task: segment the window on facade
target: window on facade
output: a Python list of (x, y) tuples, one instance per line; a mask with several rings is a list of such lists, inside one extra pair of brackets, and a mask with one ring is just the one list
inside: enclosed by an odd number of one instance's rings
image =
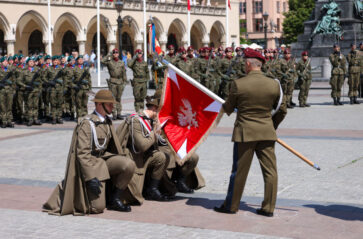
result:
[(262, 13), (263, 11), (263, 5), (262, 1), (255, 1), (253, 6), (254, 8), (254, 13)]
[(263, 19), (255, 19), (254, 24), (254, 28), (256, 32), (262, 32), (263, 30)]
[(283, 2), (283, 12), (286, 12), (286, 2)]
[(246, 19), (240, 19), (240, 33), (243, 33), (247, 31)]
[(277, 13), (280, 13), (280, 1), (277, 1), (276, 3)]
[(276, 23), (277, 27), (276, 25), (277, 32), (280, 32), (280, 24), (281, 26), (280, 22), (280, 18), (277, 18), (277, 25)]
[(245, 14), (246, 14), (246, 2), (240, 2), (239, 7), (239, 9), (240, 15)]

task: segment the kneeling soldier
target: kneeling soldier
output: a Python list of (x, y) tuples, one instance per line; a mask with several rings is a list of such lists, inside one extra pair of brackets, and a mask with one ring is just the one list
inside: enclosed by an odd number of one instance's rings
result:
[(112, 210), (128, 212), (132, 210), (129, 205), (124, 205), (120, 199), (135, 171), (135, 163), (129, 158), (123, 152), (119, 142), (115, 137), (115, 131), (111, 121), (108, 117), (112, 112), (113, 106), (116, 102), (113, 97), (111, 92), (107, 90), (100, 90), (96, 95), (94, 100), (96, 108), (93, 113), (83, 118), (79, 119), (78, 124), (73, 134), (70, 152), (68, 158), (66, 175), (64, 180), (58, 185), (49, 199), (43, 206), (44, 211), (54, 214), (62, 215), (71, 214), (102, 213), (106, 206), (106, 181), (107, 183), (107, 209)]

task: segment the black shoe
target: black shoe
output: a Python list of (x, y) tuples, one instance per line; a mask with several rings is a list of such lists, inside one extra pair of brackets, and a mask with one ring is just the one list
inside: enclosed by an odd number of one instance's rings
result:
[(261, 209), (257, 209), (256, 212), (259, 216), (260, 215), (268, 217), (273, 217), (273, 213), (269, 212), (267, 212)]
[(10, 128), (14, 128), (14, 123), (13, 122), (9, 122), (5, 125)]
[(356, 95), (354, 98), (354, 104), (360, 104), (360, 102), (358, 102), (357, 97)]
[(112, 118), (112, 120), (117, 120), (117, 116), (115, 114)]
[(6, 128), (6, 124), (5, 123), (1, 124), (0, 128), (1, 127), (2, 128)]
[(159, 190), (158, 188), (160, 180), (151, 179), (150, 184), (150, 185), (145, 191), (145, 198), (146, 200), (163, 201), (167, 201), (171, 200), (167, 196), (162, 194)]
[(62, 118), (59, 118), (55, 121), (59, 124), (63, 124), (63, 122)]
[(52, 122), (53, 126), (54, 125), (57, 123), (56, 119), (53, 119)]
[(233, 212), (225, 208), (225, 207), (223, 204), (219, 207), (214, 207), (214, 211), (221, 213), (232, 214), (236, 214), (236, 212)]
[(295, 104), (292, 100), (290, 103), (291, 106), (296, 106), (296, 102)]
[(124, 118), (120, 115), (121, 114), (117, 115), (117, 119), (123, 120), (122, 119)]
[(121, 200), (117, 198), (118, 199), (114, 199), (111, 204), (110, 203), (107, 207), (108, 210), (111, 210), (123, 212), (131, 212), (131, 207), (128, 205), (124, 205), (121, 201)]
[(176, 184), (178, 191), (178, 192), (191, 194), (194, 193), (194, 190), (190, 188), (186, 185), (185, 180), (184, 178), (179, 178), (181, 179), (178, 179)]
[(70, 116), (70, 120), (73, 121), (75, 120), (74, 113), (71, 113)]
[(338, 105), (337, 98), (335, 96), (333, 99), (334, 105), (338, 106), (336, 105)]
[(312, 105), (305, 103), (304, 106), (306, 107), (310, 107)]
[(291, 108), (290, 109), (294, 108), (291, 104), (287, 104), (287, 108)]
[(350, 103), (351, 105), (354, 104), (354, 98), (352, 97), (350, 97)]
[(42, 125), (42, 124), (37, 118), (34, 122), (34, 125)]
[(340, 97), (338, 97), (337, 100), (338, 105), (342, 105), (344, 104), (340, 101)]
[(305, 106), (305, 104), (299, 104), (299, 107), (304, 108)]
[(29, 127), (33, 125), (33, 120), (29, 120), (27, 123), (28, 128)]

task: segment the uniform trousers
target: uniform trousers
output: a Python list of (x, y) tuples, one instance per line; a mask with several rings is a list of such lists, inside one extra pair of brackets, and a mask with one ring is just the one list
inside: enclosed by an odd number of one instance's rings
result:
[(356, 73), (349, 73), (348, 83), (349, 87), (348, 97), (357, 97), (358, 95), (360, 79), (360, 73), (358, 72)]
[[(98, 160), (106, 160), (106, 164), (113, 184), (116, 187), (121, 190), (124, 190), (127, 186), (133, 175), (135, 170), (135, 164), (130, 158), (117, 155), (115, 155), (105, 159), (101, 158)], [(106, 181), (101, 181), (102, 186), (101, 187), (101, 192), (98, 196), (94, 194), (88, 190), (87, 195), (88, 193), (88, 199), (90, 203), (92, 213), (102, 213), (106, 206)]]
[(13, 118), (12, 115), (13, 95), (13, 89), (9, 87), (5, 87), (7, 88), (0, 89), (0, 120), (1, 120), (3, 124), (10, 123), (11, 123)]
[(143, 79), (134, 79), (133, 82), (133, 93), (135, 100), (134, 105), (136, 113), (137, 112), (144, 109), (144, 101), (146, 97), (147, 93), (147, 81), (146, 81)]
[(113, 110), (113, 116), (120, 115), (122, 110), (121, 98), (125, 87), (125, 83), (118, 84), (112, 83), (109, 84), (109, 89), (112, 93), (117, 103)]
[(332, 89), (331, 96), (333, 98), (337, 97), (340, 98), (341, 96), (341, 90), (344, 83), (345, 77), (345, 75), (343, 74), (334, 74), (331, 76), (330, 83)]
[(240, 202), (254, 153), (257, 155), (261, 168), (265, 184), (264, 191), (264, 199), (262, 203), (262, 209), (267, 212), (273, 212), (275, 208), (277, 193), (277, 182), (278, 180), (276, 164), (276, 159), (274, 149), (275, 141), (256, 141), (252, 142), (234, 142), (233, 163), (227, 195), (224, 204), (225, 208), (233, 212), (237, 212), (239, 209)]

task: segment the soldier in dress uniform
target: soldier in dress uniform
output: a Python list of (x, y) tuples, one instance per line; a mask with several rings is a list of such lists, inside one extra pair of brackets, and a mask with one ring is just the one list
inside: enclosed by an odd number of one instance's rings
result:
[(43, 211), (47, 212), (53, 215), (65, 215), (69, 214), (78, 215), (102, 213), (106, 207), (110, 210), (125, 212), (131, 212), (131, 207), (122, 203), (121, 198), (135, 170), (135, 164), (131, 159), (127, 157), (118, 140), (111, 119), (107, 116), (112, 113), (113, 105), (117, 103), (114, 99), (111, 92), (107, 90), (100, 90), (93, 100), (95, 103), (95, 111), (91, 114), (79, 119), (73, 134), (70, 150), (68, 157), (66, 169), (66, 174), (64, 180), (57, 186), (48, 200), (43, 206)]
[(346, 72), (346, 59), (344, 55), (340, 52), (340, 47), (338, 44), (334, 44), (334, 51), (329, 57), (329, 59), (332, 65), (332, 72), (330, 82), (330, 84), (332, 88), (331, 96), (333, 99), (334, 105), (342, 105), (344, 104), (340, 101), (341, 95), (341, 90), (344, 83)]
[(132, 60), (128, 62), (128, 66), (133, 72), (133, 80), (131, 81), (133, 89), (133, 93), (135, 100), (134, 105), (136, 113), (137, 112), (142, 111), (144, 108), (144, 101), (147, 95), (147, 84), (149, 80), (149, 71), (148, 64), (143, 59), (143, 53), (141, 49), (137, 49), (135, 52), (135, 55)]
[(245, 68), (245, 63), (243, 57), (243, 48), (239, 47), (236, 47), (235, 51), (236, 53), (235, 59), (236, 63), (234, 69), (235, 67), (236, 74), (236, 78), (240, 78), (245, 76), (246, 75)]
[(13, 99), (15, 80), (14, 82), (15, 77), (14, 76), (15, 74), (6, 57), (1, 57), (0, 60), (1, 65), (0, 72), (0, 114), (1, 128), (9, 127), (13, 128), (14, 127), (12, 112)]
[(104, 57), (101, 62), (103, 65), (107, 66), (110, 75), (110, 79), (108, 81), (108, 86), (110, 91), (111, 91), (115, 98), (118, 103), (116, 105), (112, 112), (114, 120), (118, 119), (122, 119), (121, 113), (122, 109), (121, 98), (125, 87), (127, 83), (126, 71), (124, 62), (119, 58), (119, 50), (117, 49), (113, 49), (112, 51), (112, 55), (110, 54)]
[(356, 51), (356, 46), (353, 42), (351, 45), (351, 50), (347, 57), (348, 65), (348, 69), (349, 75), (348, 80), (349, 90), (348, 95), (350, 98), (350, 104), (360, 104), (357, 100), (360, 80), (360, 71), (361, 73), (360, 65), (361, 65), (360, 61), (362, 60), (357, 50)]
[(170, 45), (166, 48), (168, 49), (168, 53), (165, 57), (165, 61), (166, 60), (170, 63), (174, 65), (176, 60), (177, 60), (177, 57), (175, 53), (175, 49), (174, 45)]
[(296, 74), (295, 63), (295, 59), (291, 57), (291, 53), (289, 49), (285, 49), (284, 52), (284, 57), (285, 58), (281, 59), (281, 62), (287, 70), (285, 73), (286, 90), (285, 95), (286, 93), (286, 100), (287, 108), (292, 108), (296, 105), (292, 101), (292, 97), (295, 84), (295, 80), (297, 76)]
[[(274, 149), (276, 138), (276, 129), (286, 114), (286, 109), (285, 100), (281, 99), (283, 96), (280, 92), (280, 86), (278, 81), (267, 77), (261, 72), (261, 67), (265, 59), (260, 53), (248, 48), (245, 51), (247, 77), (233, 81), (230, 94), (223, 106), (224, 111), (229, 115), (237, 109), (236, 121), (234, 124), (234, 132), (232, 138), (234, 142), (233, 163), (227, 195), (223, 204), (219, 207), (214, 208), (215, 211), (223, 213), (235, 213), (239, 210), (240, 202), (250, 166), (255, 152), (259, 160), (265, 184), (264, 198), (261, 209), (257, 209), (257, 214), (272, 217), (274, 212), (277, 194), (277, 178), (276, 159)], [(273, 109), (277, 113), (272, 115)], [(279, 102), (282, 102), (280, 107)]]
[(297, 84), (298, 84), (300, 89), (298, 98), (299, 100), (299, 106), (302, 107), (308, 107), (310, 106), (307, 102), (308, 95), (312, 79), (311, 68), (310, 60), (308, 56), (308, 52), (304, 51), (303, 53), (302, 51), (302, 59), (297, 63), (296, 67), (296, 71), (298, 76), (298, 80)]
[(188, 75), (191, 76), (191, 70), (192, 66), (189, 64), (188, 63), (187, 52), (184, 47), (180, 47), (178, 50), (178, 52), (179, 56), (178, 56), (176, 61), (175, 62), (175, 66)]

